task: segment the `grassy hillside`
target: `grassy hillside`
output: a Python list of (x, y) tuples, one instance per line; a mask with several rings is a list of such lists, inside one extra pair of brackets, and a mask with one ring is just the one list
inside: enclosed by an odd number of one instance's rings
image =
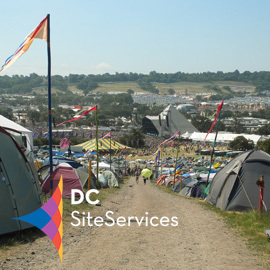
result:
[[(205, 86), (212, 84), (212, 83), (201, 83), (183, 82), (177, 83), (152, 83), (152, 85), (158, 89), (160, 94), (168, 94), (168, 89), (173, 89), (177, 95), (185, 92), (187, 89), (188, 94), (205, 93), (205, 92), (210, 93), (215, 91), (205, 88)], [(96, 92), (104, 93), (113, 92), (118, 93), (118, 92), (122, 93), (126, 93), (130, 89), (138, 93), (148, 93), (140, 88), (140, 86), (135, 82), (113, 82), (111, 83), (98, 83), (99, 87), (95, 89), (92, 93), (98, 93)], [(229, 85), (235, 87), (254, 87), (254, 86), (246, 84), (247, 83), (228, 81), (212, 82), (214, 84), (222, 86)], [(73, 92), (83, 92), (82, 90), (78, 90), (75, 85), (71, 85), (67, 88)], [(228, 92), (224, 90), (226, 92), (224, 93)]]
[(142, 90), (137, 83), (133, 82), (118, 82), (116, 83), (98, 83), (99, 85), (99, 87), (93, 91), (94, 93), (97, 92), (102, 92), (100, 93), (109, 92), (125, 92), (125, 93), (130, 89), (134, 91), (135, 92), (146, 92)]

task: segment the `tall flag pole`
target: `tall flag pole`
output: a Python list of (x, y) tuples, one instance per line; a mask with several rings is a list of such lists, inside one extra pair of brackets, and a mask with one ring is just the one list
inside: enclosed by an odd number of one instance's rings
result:
[(176, 159), (175, 164), (174, 178), (173, 189), (175, 186), (175, 179), (177, 172), (177, 163), (178, 155), (180, 140), (180, 130), (179, 133), (177, 145)]
[(95, 120), (96, 122), (96, 144), (97, 160), (97, 165), (96, 169), (97, 167), (97, 171), (96, 184), (98, 188), (99, 186), (99, 182), (98, 178), (99, 170), (99, 149), (98, 140), (99, 142), (98, 133), (98, 109), (96, 104)]
[(110, 157), (110, 172), (111, 170), (111, 131), (110, 134), (110, 153), (109, 151)]
[(52, 191), (52, 143), (51, 110), (51, 65), (50, 42), (50, 15), (48, 14), (30, 34), (28, 34), (24, 40), (13, 54), (7, 58), (3, 66), (1, 67), (0, 68), (0, 72), (4, 70), (8, 67), (10, 66), (16, 61), (28, 50), (32, 43), (34, 39), (38, 38), (47, 41), (48, 66), (48, 117), (49, 133), (48, 131), (49, 139), (49, 150), (50, 158), (49, 156), (50, 164), (50, 174), (51, 176), (50, 187)]
[(213, 160), (214, 151), (217, 138), (218, 134), (218, 128), (220, 121), (220, 112), (222, 108), (223, 104), (223, 100), (219, 105), (217, 109), (216, 117), (215, 118), (212, 125), (205, 138), (206, 140), (207, 135), (208, 135), (215, 125), (217, 122), (216, 128), (216, 132), (213, 144), (210, 160), (208, 176), (207, 175), (206, 188), (204, 194), (205, 197), (208, 194), (210, 186), (209, 183), (209, 179), (212, 166)]
[(49, 130), (48, 128), (49, 134), (49, 153), (50, 181), (50, 189), (51, 195), (52, 197), (53, 191), (53, 165), (52, 146), (52, 120), (51, 101), (51, 60), (50, 41), (50, 14), (48, 14), (47, 17), (47, 45), (48, 65), (48, 120)]

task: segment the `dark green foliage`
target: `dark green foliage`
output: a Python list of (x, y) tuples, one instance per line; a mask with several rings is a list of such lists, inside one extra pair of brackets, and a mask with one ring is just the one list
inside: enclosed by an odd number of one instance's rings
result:
[(261, 150), (269, 154), (270, 154), (270, 139), (267, 139), (261, 142), (258, 142), (256, 148), (256, 149)]
[[(111, 74), (107, 73), (100, 75), (85, 75), (71, 74), (68, 76), (63, 77), (59, 75), (52, 76), (52, 86), (62, 91), (67, 91), (67, 85), (76, 85), (80, 89), (85, 91), (85, 94), (97, 88), (99, 82), (137, 82), (143, 90), (154, 93), (158, 93), (158, 91), (152, 84), (153, 82), (164, 83), (189, 82), (203, 82), (209, 83), (208, 87), (220, 94), (222, 93), (221, 87), (210, 84), (216, 81), (238, 81), (256, 85), (256, 91), (270, 90), (270, 72), (266, 71), (256, 72), (252, 73), (248, 71), (241, 73), (237, 70), (237, 71), (225, 73), (221, 72), (185, 73), (180, 72), (172, 73), (158, 73), (154, 71), (150, 72), (148, 75), (135, 73), (119, 73)], [(31, 92), (33, 88), (46, 87), (47, 85), (47, 76), (40, 76), (34, 73), (33, 73), (28, 76), (18, 75), (13, 75), (12, 77), (6, 76), (0, 76), (0, 93), (27, 93)], [(232, 94), (228, 86), (223, 86), (222, 88), (227, 91), (227, 94)]]
[(145, 142), (144, 141), (144, 134), (138, 129), (133, 128), (130, 133), (125, 134), (119, 138), (119, 142), (130, 147), (136, 148), (140, 148), (144, 146)]
[(208, 132), (212, 124), (212, 123), (208, 118), (201, 116), (195, 116), (197, 117), (192, 117), (191, 123), (201, 132)]
[(243, 136), (237, 136), (234, 140), (230, 142), (229, 146), (232, 150), (236, 150), (243, 151), (250, 150), (254, 148), (254, 144), (253, 141), (248, 140)]

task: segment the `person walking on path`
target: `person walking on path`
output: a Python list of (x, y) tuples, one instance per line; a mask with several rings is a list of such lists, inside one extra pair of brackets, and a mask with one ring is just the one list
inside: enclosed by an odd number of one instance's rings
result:
[(135, 174), (136, 178), (136, 182), (138, 185), (139, 180), (139, 176), (140, 174), (139, 170), (136, 170)]

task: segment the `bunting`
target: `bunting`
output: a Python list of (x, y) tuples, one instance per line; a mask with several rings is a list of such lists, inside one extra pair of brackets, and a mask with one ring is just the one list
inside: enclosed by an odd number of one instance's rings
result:
[(167, 143), (173, 140), (176, 136), (180, 134), (180, 131), (177, 132), (168, 139), (167, 139), (160, 144), (160, 145), (164, 145), (162, 144)]

